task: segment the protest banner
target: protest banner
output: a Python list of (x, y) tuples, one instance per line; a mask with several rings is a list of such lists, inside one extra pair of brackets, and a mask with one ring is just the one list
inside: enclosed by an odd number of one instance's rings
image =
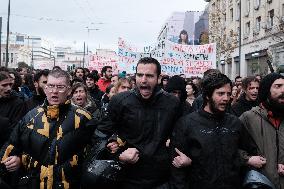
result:
[(121, 38), (119, 38), (118, 43), (118, 69), (121, 73), (121, 71), (127, 71), (125, 72), (131, 74), (135, 73), (136, 69), (137, 62), (138, 62), (140, 58), (144, 57), (145, 54), (143, 53), (137, 52), (137, 49), (134, 47), (128, 44), (127, 43), (126, 41)]
[(90, 71), (95, 70), (97, 70), (100, 74), (101, 69), (105, 66), (111, 66), (113, 69), (114, 72), (117, 68), (117, 60), (118, 62), (117, 55), (115, 54), (111, 55), (111, 56), (106, 54), (104, 55), (99, 55), (93, 54), (89, 56), (89, 63), (88, 68)]
[(212, 68), (216, 68), (216, 44), (196, 45), (185, 45), (177, 44), (166, 40), (166, 46), (163, 57), (161, 61), (162, 73), (170, 75), (175, 75), (184, 74), (188, 77), (197, 76), (202, 77), (203, 73), (207, 70)]

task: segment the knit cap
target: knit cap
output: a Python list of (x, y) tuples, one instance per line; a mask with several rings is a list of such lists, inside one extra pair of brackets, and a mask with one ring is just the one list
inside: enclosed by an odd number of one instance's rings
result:
[(269, 96), (270, 94), (270, 89), (275, 80), (280, 79), (280, 78), (284, 79), (284, 76), (280, 75), (282, 74), (277, 73), (271, 73), (267, 75), (261, 80), (259, 90), (259, 102), (262, 103), (260, 102), (265, 102)]

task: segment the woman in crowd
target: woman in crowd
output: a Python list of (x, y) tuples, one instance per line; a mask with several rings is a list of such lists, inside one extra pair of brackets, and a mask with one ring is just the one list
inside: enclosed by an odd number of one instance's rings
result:
[(160, 86), (164, 91), (168, 83), (169, 77), (168, 75), (164, 75), (163, 77), (162, 75)]
[(235, 104), (237, 101), (240, 95), (240, 90), (237, 85), (234, 84), (232, 88), (231, 103), (231, 105)]
[(187, 97), (186, 100), (191, 106), (193, 102), (197, 96), (198, 92), (198, 90), (195, 84), (188, 82), (186, 86)]
[(114, 86), (116, 95), (118, 93), (124, 92), (130, 90), (131, 90), (132, 87), (129, 79), (125, 78), (120, 78), (116, 84)]
[(95, 103), (92, 99), (88, 93), (87, 87), (82, 83), (77, 83), (73, 85), (72, 88), (71, 96), (72, 96), (71, 100), (72, 104), (76, 105), (82, 108), (83, 108), (88, 111), (93, 115), (96, 116), (98, 112), (97, 111), (97, 107)]
[(79, 67), (75, 69), (75, 78), (80, 78), (84, 81), (85, 81), (85, 77), (86, 73), (85, 75), (85, 69), (81, 67)]

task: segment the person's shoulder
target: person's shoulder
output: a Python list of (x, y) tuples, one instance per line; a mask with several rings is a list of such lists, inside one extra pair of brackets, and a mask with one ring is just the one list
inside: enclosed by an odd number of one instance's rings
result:
[(129, 91), (125, 91), (117, 94), (113, 96), (111, 100), (114, 101), (118, 101), (125, 100), (132, 96), (135, 96), (135, 92), (131, 90)]
[(178, 98), (177, 98), (173, 95), (163, 90), (161, 90), (161, 93), (162, 95), (168, 102), (171, 101), (175, 103), (179, 103), (180, 102)]
[(232, 121), (241, 121), (238, 119), (240, 118), (235, 115), (236, 114), (229, 113), (225, 113), (226, 119)]
[(45, 111), (43, 107), (42, 106), (38, 106), (28, 111), (23, 117), (23, 121), (26, 122), (31, 120), (32, 119), (37, 119), (37, 117), (41, 117), (44, 113)]
[(91, 113), (84, 109), (80, 107), (75, 105), (71, 105), (73, 110), (75, 114), (81, 116), (86, 117), (89, 121), (92, 117)]
[(240, 117), (240, 118), (245, 117), (249, 118), (250, 117), (254, 117), (258, 115), (261, 116), (263, 116), (268, 113), (267, 112), (266, 110), (261, 108), (262, 107), (257, 106), (255, 107), (254, 107), (250, 110), (243, 113)]

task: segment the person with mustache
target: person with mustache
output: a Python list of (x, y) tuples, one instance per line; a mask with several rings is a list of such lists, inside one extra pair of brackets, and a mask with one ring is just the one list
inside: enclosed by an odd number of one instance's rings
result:
[(257, 145), (257, 155), (261, 157), (249, 157), (249, 155), (243, 154), (242, 157), (244, 159), (248, 159), (248, 164), (254, 167), (271, 181), (277, 189), (284, 188), (284, 124), (283, 120), (284, 116), (284, 76), (277, 73), (271, 73), (264, 77), (260, 83), (259, 94), (259, 105), (246, 112), (241, 115), (240, 119)]
[(115, 158), (123, 164), (120, 183), (116, 184), (118, 189), (146, 189), (167, 188), (170, 171), (170, 158), (167, 148), (165, 144), (171, 133), (175, 122), (179, 115), (179, 99), (161, 89), (158, 85), (158, 80), (161, 73), (161, 65), (156, 59), (149, 57), (145, 57), (138, 61), (136, 69), (136, 87), (135, 89), (119, 93), (112, 97), (109, 104), (109, 117), (108, 121), (102, 122), (97, 126), (98, 131), (102, 132), (110, 136), (112, 135), (107, 145), (108, 148), (112, 153)]
[(49, 73), (49, 70), (40, 70), (34, 75), (34, 79), (35, 93), (32, 98), (25, 102), (27, 107), (28, 111), (31, 110), (36, 107), (43, 104), (46, 97), (46, 95), (44, 91), (44, 89), (46, 85), (47, 81), (47, 77)]
[[(12, 93), (12, 91), (13, 79), (7, 69), (2, 71), (0, 71), (0, 147), (2, 147), (9, 138), (10, 135), (19, 120), (23, 117), (26, 112), (26, 109), (24, 105), (24, 101), (15, 93)], [(15, 181), (17, 176), (13, 174), (9, 175), (11, 174), (3, 176), (0, 180), (1, 180), (0, 188), (4, 187), (3, 186), (2, 183), (2, 179), (9, 184), (13, 184)]]
[(214, 72), (204, 77), (202, 84), (202, 89), (203, 105), (201, 109), (179, 119), (176, 124), (171, 139), (170, 148), (172, 159), (172, 172), (170, 181), (172, 189), (223, 189), (227, 188), (234, 189), (241, 189), (240, 177), (239, 148), (252, 151), (255, 147), (250, 140), (251, 139), (238, 118), (232, 114), (225, 112), (230, 103), (230, 99), (232, 88), (232, 82), (226, 75)]
[(243, 92), (235, 104), (232, 105), (231, 109), (232, 113), (238, 117), (242, 115), (245, 112), (250, 110), (254, 107), (258, 105), (258, 101), (259, 83), (260, 81), (253, 76), (249, 76), (251, 77), (244, 78), (242, 81), (242, 88)]
[(0, 122), (1, 127), (0, 131), (1, 135), (0, 140), (0, 148), (8, 138), (12, 130), (16, 124), (22, 117), (26, 112), (26, 111), (23, 100), (21, 100), (18, 96), (13, 93), (12, 92), (12, 88), (13, 82), (11, 76), (10, 76), (8, 71), (1, 71), (0, 74)]

